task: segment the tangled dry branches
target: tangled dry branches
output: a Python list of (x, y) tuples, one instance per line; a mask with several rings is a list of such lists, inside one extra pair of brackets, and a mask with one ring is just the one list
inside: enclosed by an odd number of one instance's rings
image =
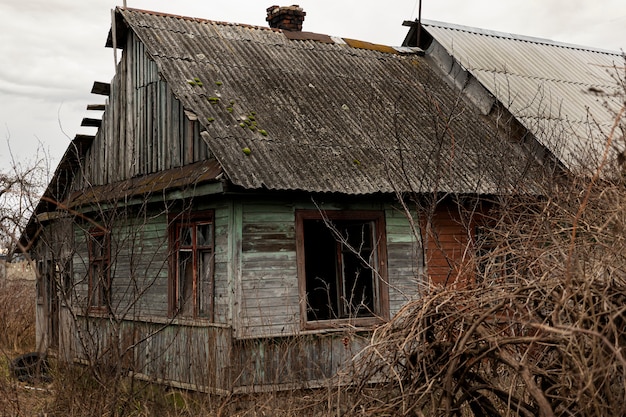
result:
[(539, 203), (521, 203), (516, 207), (506, 204), (491, 224), (488, 250), (475, 260), (471, 283), (463, 288), (440, 287), (404, 307), (391, 322), (375, 331), (371, 345), (357, 358), (356, 377), (361, 395), (351, 410), (358, 415), (363, 410), (377, 410), (376, 415), (570, 416), (626, 415), (626, 360), (622, 351), (626, 343), (626, 288), (624, 231), (626, 227), (623, 211), (626, 195), (622, 186), (604, 185), (590, 200), (590, 204), (581, 215), (578, 209), (580, 193), (567, 192)]

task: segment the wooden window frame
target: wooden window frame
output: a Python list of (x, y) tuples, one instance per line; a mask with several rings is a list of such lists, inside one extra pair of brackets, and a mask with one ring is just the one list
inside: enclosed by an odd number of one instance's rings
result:
[[(168, 291), (168, 309), (171, 317), (179, 317), (185, 319), (199, 319), (214, 322), (215, 292), (215, 219), (214, 210), (206, 210), (197, 212), (174, 215), (170, 216), (168, 229), (169, 239), (169, 268)], [(193, 303), (191, 314), (183, 313), (181, 299), (179, 257), (181, 252), (180, 231), (184, 228), (193, 228), (191, 245), (182, 245), (185, 250), (191, 252), (192, 262), (192, 294), (191, 299)], [(209, 275), (207, 305), (203, 314), (199, 310), (199, 300), (198, 296), (199, 286), (198, 280), (199, 276), (198, 270), (199, 254), (210, 251)], [(197, 238), (197, 226), (211, 225), (210, 245), (198, 245)]]
[[(112, 287), (111, 274), (111, 261), (110, 257), (111, 251), (111, 238), (109, 232), (101, 229), (89, 230), (88, 237), (89, 267), (88, 272), (89, 277), (87, 303), (89, 311), (103, 311), (108, 310), (111, 306), (112, 296), (111, 291)], [(102, 253), (95, 254), (95, 244), (96, 240), (102, 238)], [(104, 277), (100, 279), (93, 274), (96, 269), (103, 271)], [(93, 298), (96, 293), (96, 299)]]
[[(370, 328), (386, 321), (390, 318), (388, 279), (387, 274), (387, 252), (385, 218), (384, 211), (373, 211), (331, 210), (322, 212), (318, 210), (296, 210), (296, 245), (298, 281), (300, 300), (300, 315), (301, 327), (306, 330), (341, 328), (345, 326), (364, 328)], [(372, 316), (341, 318), (335, 318), (320, 320), (309, 320), (308, 315), (307, 279), (306, 270), (304, 224), (306, 220), (342, 221), (357, 220), (370, 221), (374, 226), (373, 235), (373, 242), (377, 265), (372, 277), (375, 289), (374, 310)]]

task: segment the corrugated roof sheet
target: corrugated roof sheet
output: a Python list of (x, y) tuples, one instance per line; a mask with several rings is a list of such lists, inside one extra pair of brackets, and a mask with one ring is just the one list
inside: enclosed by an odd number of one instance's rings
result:
[(484, 30), (438, 22), (423, 21), (424, 27), (463, 67), (469, 71), (535, 135), (539, 141), (571, 169), (586, 165), (600, 157), (604, 150), (607, 135), (614, 123), (616, 113), (622, 105), (620, 98), (625, 94), (617, 81), (623, 78), (624, 57), (620, 53), (581, 47), (546, 40)]
[(535, 159), (517, 144), (501, 137), (493, 125), (465, 103), (420, 56), (399, 54), (397, 50), (353, 41), (335, 42), (290, 38), (276, 30), (173, 16), (129, 9), (118, 9), (119, 14), (145, 45), (171, 89), (187, 110), (194, 112), (206, 130), (202, 136), (233, 184), (252, 189), (298, 190), (355, 194), (403, 191), (444, 191), (462, 193), (491, 193), (523, 188), (521, 184), (536, 165)]

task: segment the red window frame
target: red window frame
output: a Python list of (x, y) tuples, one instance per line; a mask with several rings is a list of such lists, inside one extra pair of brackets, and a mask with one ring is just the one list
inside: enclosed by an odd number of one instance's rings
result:
[[(383, 322), (389, 319), (389, 300), (387, 280), (387, 253), (384, 211), (349, 211), (331, 210), (323, 212), (316, 210), (296, 210), (296, 230), (298, 270), (298, 281), (300, 296), (300, 310), (301, 324), (304, 329), (323, 329), (347, 325), (361, 327), (369, 327)], [(351, 222), (367, 224), (372, 234), (371, 241), (372, 245), (370, 253), (374, 270), (372, 274), (371, 292), (374, 298), (371, 305), (372, 311), (350, 317), (343, 312), (331, 318), (325, 317), (318, 319), (310, 315), (310, 309), (315, 307), (310, 301), (309, 295), (312, 287), (311, 280), (316, 278), (306, 274), (308, 269), (310, 274), (310, 265), (311, 260), (307, 261), (307, 251), (311, 255), (311, 250), (306, 246), (311, 245), (310, 237), (305, 231), (309, 228), (304, 224), (310, 221), (317, 221), (321, 227), (328, 227), (327, 223), (335, 223), (341, 227), (349, 227)], [(312, 261), (314, 263), (324, 262), (330, 266), (325, 270), (332, 274), (332, 269), (336, 271), (334, 297), (338, 300), (345, 299), (346, 295), (341, 293), (341, 285), (345, 287), (346, 277), (342, 272), (341, 259), (346, 252), (345, 245), (339, 242), (332, 244), (327, 236), (322, 239), (332, 247), (320, 254), (319, 258)], [(326, 283), (332, 285), (333, 278)], [(339, 310), (338, 302), (335, 302)]]
[(88, 240), (89, 264), (89, 269), (88, 274), (89, 278), (87, 304), (89, 309), (94, 310), (104, 310), (111, 307), (111, 288), (112, 284), (111, 280), (110, 261), (111, 245), (110, 232), (103, 230), (98, 229), (89, 231)]
[[(170, 217), (169, 228), (170, 267), (169, 272), (169, 315), (185, 318), (197, 318), (206, 319), (213, 323), (214, 317), (214, 275), (215, 235), (214, 211), (212, 210), (198, 212)], [(200, 273), (204, 268), (208, 268), (208, 272)]]

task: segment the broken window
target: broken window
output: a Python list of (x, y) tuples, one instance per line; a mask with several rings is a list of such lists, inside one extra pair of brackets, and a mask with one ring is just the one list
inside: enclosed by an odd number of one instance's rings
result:
[(88, 303), (91, 308), (102, 308), (110, 306), (111, 296), (110, 261), (110, 233), (100, 230), (90, 232), (89, 237), (89, 284)]
[(355, 320), (364, 322), (375, 322), (387, 316), (388, 306), (384, 274), (384, 267), (386, 254), (384, 238), (384, 220), (382, 212), (324, 212), (303, 210), (297, 212), (299, 270), (301, 291), (306, 299), (306, 311), (302, 311), (308, 323), (332, 320)]
[(170, 309), (173, 314), (185, 317), (201, 317), (213, 320), (213, 284), (214, 237), (213, 212), (200, 212), (188, 217), (174, 220), (170, 227), (172, 262), (170, 285)]

